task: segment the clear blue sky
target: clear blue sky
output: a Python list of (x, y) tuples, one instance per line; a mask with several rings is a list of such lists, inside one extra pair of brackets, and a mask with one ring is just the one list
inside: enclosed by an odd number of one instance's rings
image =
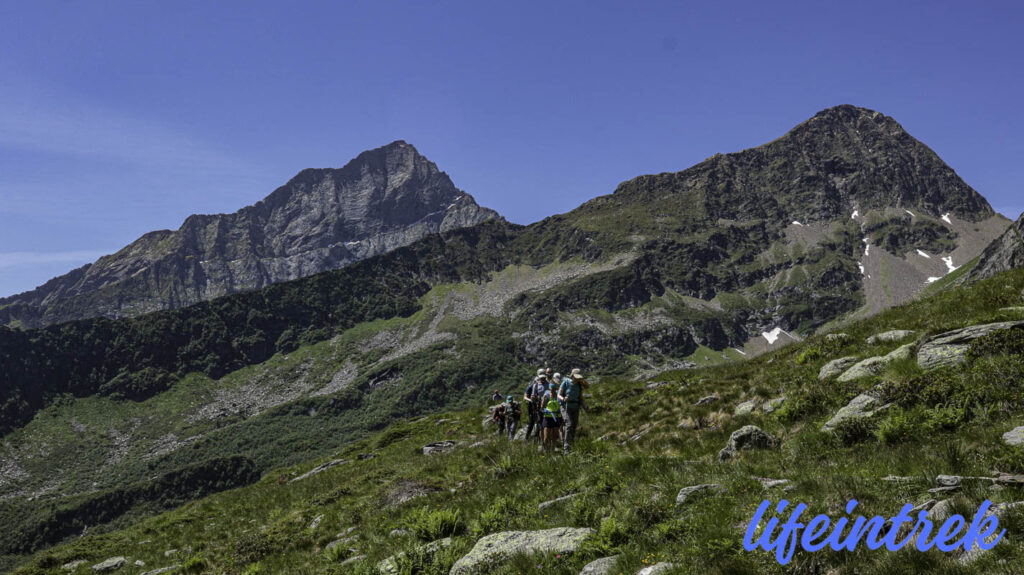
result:
[(1024, 208), (1024, 33), (1024, 9), (1018, 3), (940, 2), (467, 2), (60, 2), (0, 0), (0, 295), (22, 291), (124, 245), (152, 229), (177, 228), (190, 213), (230, 212), (260, 199), (304, 167), (340, 166), (363, 150), (401, 138), (415, 145), (483, 204), (522, 224), (568, 210), (638, 174), (681, 170), (717, 152), (729, 152), (765, 143), (825, 107), (848, 102), (888, 113), (935, 150), (1002, 213), (1015, 218)]

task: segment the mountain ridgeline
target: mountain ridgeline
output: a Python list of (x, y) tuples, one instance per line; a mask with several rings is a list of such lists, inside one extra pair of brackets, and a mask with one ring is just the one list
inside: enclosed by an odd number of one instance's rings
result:
[(189, 216), (178, 231), (153, 231), (116, 253), (50, 281), (35, 290), (0, 300), (0, 324), (36, 327), (91, 317), (131, 317), (154, 311), (180, 308), (228, 294), (251, 290), (328, 271), (407, 245), (428, 235), (468, 226), (498, 217), (494, 211), (479, 207), (471, 196), (457, 189), (448, 176), (406, 143), (400, 141), (363, 153), (340, 169), (305, 169), (262, 201), (231, 214)]
[[(262, 203), (229, 216), (197, 217), (177, 232), (164, 232), (29, 293), (0, 301), (7, 323), (49, 326), (25, 330), (0, 327), (0, 434), (0, 514), (18, 519), (2, 532), (0, 553), (28, 553), (53, 543), (55, 518), (24, 497), (113, 495), (153, 476), (173, 476), (187, 465), (245, 454), (260, 472), (321, 455), (401, 418), (475, 404), (480, 387), (514, 389), (536, 365), (585, 366), (588, 372), (635, 376), (752, 357), (851, 318), (869, 316), (911, 299), (977, 258), (1010, 224), (938, 157), (888, 116), (850, 105), (821, 112), (769, 144), (732, 154), (720, 154), (684, 171), (637, 177), (571, 211), (525, 227), (509, 223), (478, 206), (403, 142), (362, 155), (340, 171), (305, 171)], [(92, 526), (91, 503), (60, 499), (61, 512)], [(32, 454), (37, 441), (46, 441), (49, 454), (70, 454), (59, 470)], [(270, 283), (314, 272), (319, 265), (342, 268), (262, 287)]]

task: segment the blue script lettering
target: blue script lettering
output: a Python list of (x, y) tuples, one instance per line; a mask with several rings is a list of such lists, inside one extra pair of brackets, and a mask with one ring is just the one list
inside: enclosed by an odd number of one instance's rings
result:
[[(807, 505), (799, 502), (789, 513), (789, 517), (782, 523), (778, 517), (765, 517), (772, 505), (772, 501), (764, 500), (758, 507), (745, 533), (743, 544), (745, 550), (752, 551), (759, 548), (769, 552), (774, 551), (777, 563), (784, 565), (789, 563), (798, 547), (809, 552), (819, 551), (827, 545), (833, 549), (853, 551), (862, 540), (869, 549), (875, 550), (883, 546), (890, 551), (897, 551), (913, 540), (918, 551), (926, 551), (934, 547), (946, 553), (959, 548), (969, 551), (976, 545), (982, 549), (990, 549), (1002, 539), (1005, 529), (997, 533), (999, 518), (988, 513), (992, 503), (987, 500), (979, 507), (965, 533), (958, 539), (968, 522), (963, 516), (955, 515), (946, 519), (936, 530), (932, 522), (928, 520), (926, 511), (920, 511), (909, 534), (901, 540), (897, 540), (900, 530), (915, 520), (910, 514), (914, 506), (905, 504), (896, 515), (890, 518), (879, 516), (869, 518), (857, 515), (844, 539), (843, 533), (849, 521), (846, 517), (839, 518), (833, 525), (829, 515), (821, 514), (809, 519), (806, 523), (800, 523), (800, 517), (807, 509)], [(775, 507), (776, 514), (781, 516), (789, 505), (789, 501), (781, 500)], [(852, 499), (846, 506), (846, 514), (851, 516), (858, 503)], [(757, 532), (763, 522), (764, 528)]]

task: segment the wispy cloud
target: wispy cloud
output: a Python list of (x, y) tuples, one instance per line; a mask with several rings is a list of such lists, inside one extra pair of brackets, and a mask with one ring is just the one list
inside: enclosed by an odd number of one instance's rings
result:
[(89, 102), (42, 86), (33, 79), (6, 68), (1, 70), (5, 88), (0, 93), (0, 146), (12, 149), (116, 161), (144, 167), (213, 171), (226, 174), (240, 171), (243, 167), (242, 162), (193, 134), (162, 122)]
[(82, 264), (92, 262), (103, 256), (114, 252), (114, 250), (76, 250), (74, 251), (44, 252), (25, 251), (17, 252), (0, 252), (0, 269), (6, 269), (24, 266), (34, 266), (45, 264), (65, 263), (70, 264)]

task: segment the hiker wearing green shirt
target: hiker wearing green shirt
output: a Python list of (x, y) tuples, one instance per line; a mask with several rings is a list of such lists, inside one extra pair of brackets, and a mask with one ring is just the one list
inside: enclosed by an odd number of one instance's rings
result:
[(562, 412), (564, 416), (563, 445), (563, 452), (568, 453), (574, 440), (578, 426), (580, 410), (583, 400), (582, 391), (590, 386), (583, 377), (580, 369), (573, 369), (569, 377), (563, 379), (557, 390), (557, 398), (563, 407)]

